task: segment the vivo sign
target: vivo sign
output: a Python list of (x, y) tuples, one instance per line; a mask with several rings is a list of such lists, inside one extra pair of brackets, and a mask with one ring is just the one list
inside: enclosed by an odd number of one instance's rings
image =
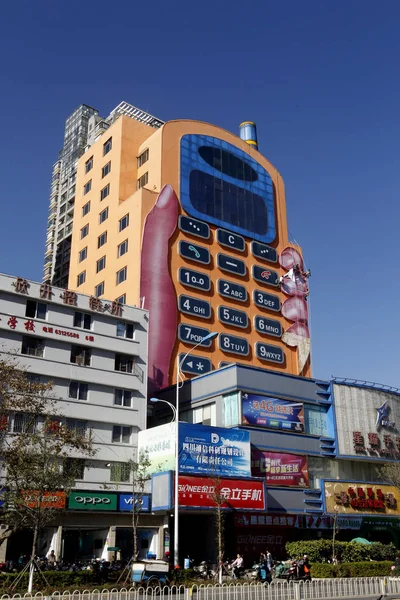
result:
[(150, 512), (150, 495), (148, 494), (143, 495), (140, 499), (140, 497), (133, 498), (132, 494), (120, 494), (119, 496), (118, 509), (121, 511), (129, 511), (131, 512), (134, 507), (136, 512)]

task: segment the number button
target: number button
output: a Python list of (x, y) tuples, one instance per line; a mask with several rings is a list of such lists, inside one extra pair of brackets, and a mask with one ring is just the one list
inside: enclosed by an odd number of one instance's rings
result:
[(262, 334), (277, 337), (282, 337), (282, 326), (279, 321), (260, 316), (255, 316), (254, 321), (254, 326), (256, 331)]
[(247, 291), (245, 287), (239, 284), (235, 283), (222, 279), (218, 279), (217, 285), (218, 289), (218, 293), (222, 296), (243, 302), (247, 302)]
[(280, 311), (281, 306), (279, 297), (267, 293), (256, 289), (253, 292), (253, 300), (256, 306), (263, 308), (267, 310), (276, 311), (274, 312)]
[(208, 249), (202, 246), (188, 242), (188, 241), (181, 240), (179, 243), (179, 252), (181, 256), (187, 259), (205, 264), (210, 264), (210, 254)]
[(248, 324), (248, 316), (244, 311), (240, 311), (232, 308), (220, 305), (218, 308), (218, 317), (221, 322), (235, 327), (243, 328), (247, 328)]
[(228, 334), (219, 334), (219, 346), (222, 351), (228, 353), (236, 354), (244, 356), (248, 355), (250, 350), (249, 348), (249, 344), (246, 338), (239, 337)]
[(285, 360), (285, 355), (282, 349), (279, 347), (259, 342), (255, 343), (255, 353), (258, 358), (264, 361), (274, 363), (283, 364)]
[(198, 289), (205, 291), (209, 291), (211, 287), (210, 277), (204, 273), (198, 272), (194, 270), (183, 267), (179, 269), (178, 277), (180, 283), (186, 286)]
[(206, 319), (210, 318), (211, 314), (211, 307), (209, 303), (203, 300), (195, 298), (185, 295), (180, 295), (178, 299), (178, 304), (179, 310), (183, 313), (188, 314), (202, 318)]
[(194, 345), (199, 344), (205, 347), (210, 347), (212, 343), (211, 339), (201, 342), (202, 339), (207, 336), (211, 332), (207, 329), (193, 326), (182, 323), (180, 323), (178, 327), (178, 338), (183, 342)]

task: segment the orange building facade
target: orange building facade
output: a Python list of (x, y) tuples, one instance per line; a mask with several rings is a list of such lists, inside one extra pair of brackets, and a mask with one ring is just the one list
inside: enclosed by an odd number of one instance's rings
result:
[(127, 116), (121, 116), (111, 126), (87, 151), (79, 160), (70, 270), (69, 288), (94, 296), (139, 305), (149, 310), (149, 379), (152, 387), (161, 388), (176, 382), (176, 364), (208, 333), (217, 332), (219, 337), (198, 346), (192, 355), (182, 361), (182, 371), (189, 377), (234, 362), (305, 376), (311, 376), (307, 297), (308, 285), (300, 248), (289, 243), (283, 180), (277, 170), (256, 150), (256, 146), (218, 127), (197, 121), (183, 120), (168, 122), (156, 130)]

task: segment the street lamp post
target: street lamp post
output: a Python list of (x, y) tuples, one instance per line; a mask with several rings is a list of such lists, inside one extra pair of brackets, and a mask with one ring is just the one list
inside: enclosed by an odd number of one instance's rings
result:
[(175, 501), (174, 512), (174, 565), (176, 568), (179, 564), (179, 503), (178, 499), (179, 481), (179, 394), (181, 374), (181, 367), (186, 358), (200, 345), (206, 341), (214, 339), (219, 334), (216, 332), (212, 332), (202, 338), (180, 361), (179, 354), (177, 356), (176, 392), (175, 419), (176, 423), (175, 456), (175, 474), (174, 497)]

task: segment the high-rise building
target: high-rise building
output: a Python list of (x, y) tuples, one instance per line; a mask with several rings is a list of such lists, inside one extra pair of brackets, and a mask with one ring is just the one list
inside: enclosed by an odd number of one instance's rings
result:
[(289, 242), (283, 179), (275, 168), (258, 150), (254, 123), (246, 122), (240, 126), (240, 137), (213, 125), (189, 120), (163, 122), (124, 103), (125, 109), (114, 114), (105, 133), (101, 132), (78, 161), (76, 184), (76, 201), (70, 265), (69, 288), (94, 296), (111, 298), (148, 308), (150, 312), (149, 378), (154, 387), (163, 387), (176, 381), (177, 356), (180, 362), (189, 350), (210, 332), (218, 332), (218, 339), (205, 341), (180, 366), (189, 377), (234, 362), (305, 376), (311, 375), (307, 299), (308, 291), (307, 278), (300, 248)]

